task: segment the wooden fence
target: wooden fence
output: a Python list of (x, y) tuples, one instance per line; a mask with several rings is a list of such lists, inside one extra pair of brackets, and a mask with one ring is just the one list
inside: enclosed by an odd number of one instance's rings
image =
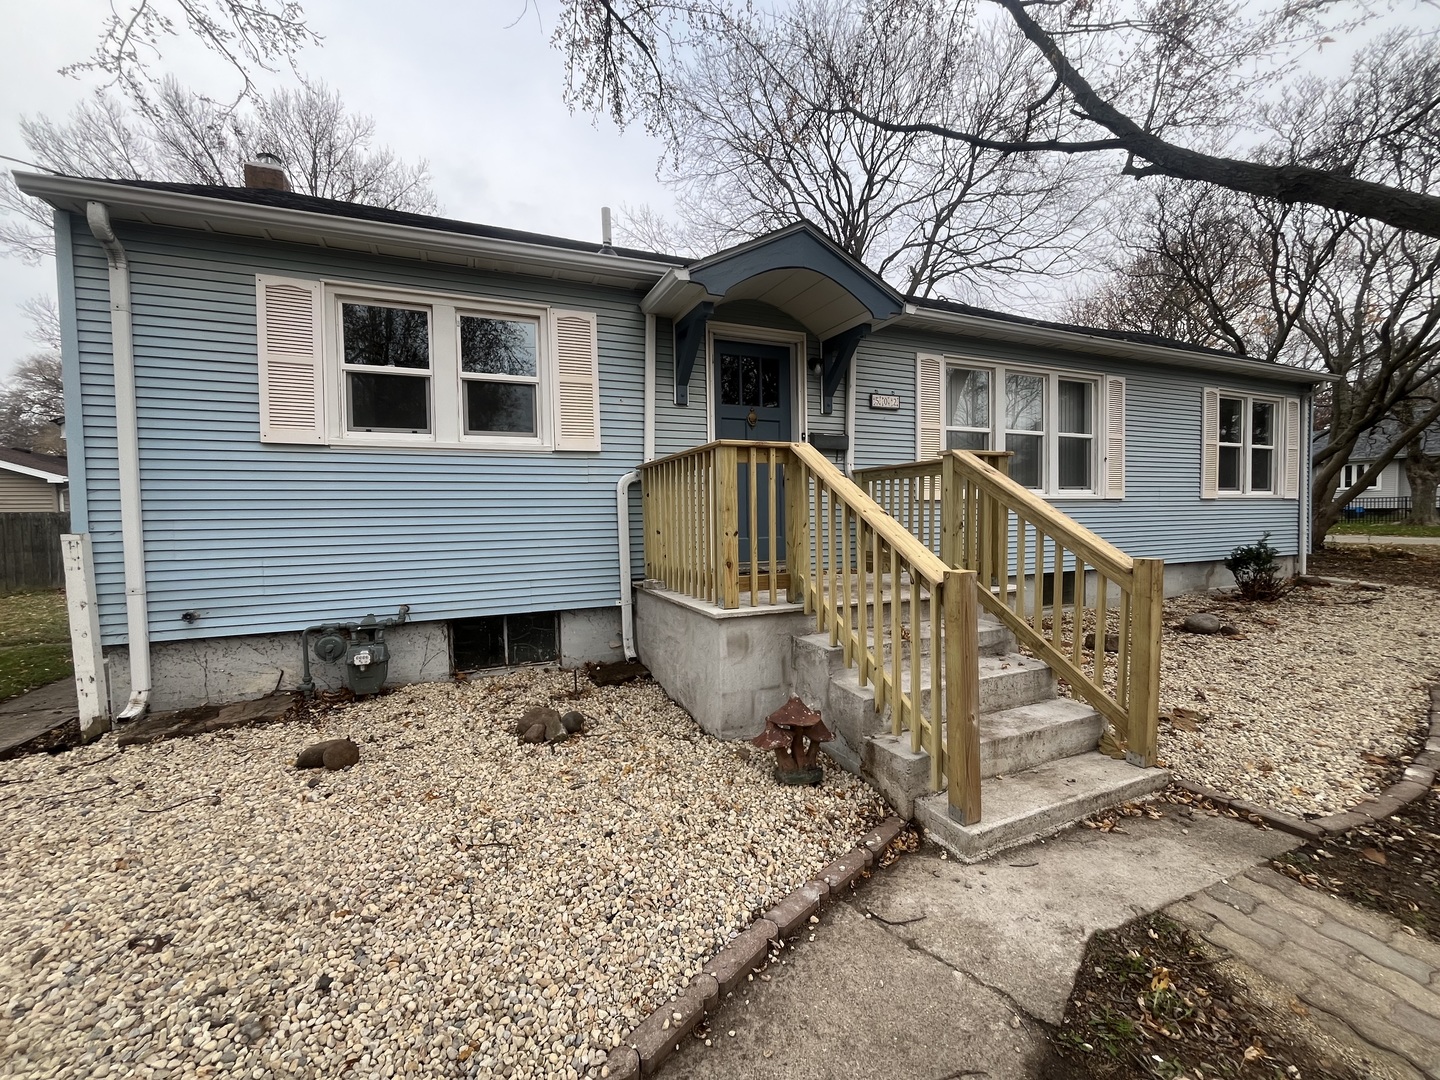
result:
[(65, 513), (0, 513), (0, 595), (26, 590), (63, 588), (64, 582), (61, 536), (69, 530), (69, 515)]

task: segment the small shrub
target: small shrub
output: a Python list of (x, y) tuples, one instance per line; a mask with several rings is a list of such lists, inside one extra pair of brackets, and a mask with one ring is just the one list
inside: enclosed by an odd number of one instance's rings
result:
[(1289, 589), (1289, 582), (1281, 576), (1276, 550), (1267, 542), (1270, 534), (1267, 530), (1256, 544), (1237, 546), (1223, 564), (1234, 576), (1240, 597), (1248, 601), (1274, 601), (1282, 597)]

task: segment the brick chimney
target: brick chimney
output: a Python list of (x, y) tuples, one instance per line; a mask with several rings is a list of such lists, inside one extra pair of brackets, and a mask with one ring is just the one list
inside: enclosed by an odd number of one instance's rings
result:
[(280, 158), (272, 153), (262, 152), (256, 154), (254, 160), (245, 163), (243, 168), (245, 188), (262, 189), (288, 192), (292, 189)]

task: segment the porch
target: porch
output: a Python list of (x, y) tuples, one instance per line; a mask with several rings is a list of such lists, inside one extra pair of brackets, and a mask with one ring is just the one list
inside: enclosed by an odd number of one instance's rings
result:
[[(959, 854), (977, 854), (1059, 827), (1093, 809), (1156, 789), (1169, 779), (1155, 765), (1163, 567), (1159, 560), (1132, 559), (1007, 477), (1005, 454), (953, 451), (932, 460), (845, 475), (811, 445), (722, 439), (642, 466), (646, 581), (637, 594), (637, 642), (643, 659), (665, 688), (711, 732), (733, 739), (758, 735), (766, 715), (794, 693), (820, 711), (837, 737), (829, 756), (877, 786), (903, 814), (917, 817)], [(1069, 690), (1057, 696), (1056, 676)]]

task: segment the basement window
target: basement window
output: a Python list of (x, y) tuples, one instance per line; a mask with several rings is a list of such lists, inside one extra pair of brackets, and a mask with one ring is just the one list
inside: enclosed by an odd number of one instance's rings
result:
[(465, 671), (510, 666), (554, 663), (559, 661), (558, 614), (553, 612), (490, 616), (450, 621), (453, 665), (456, 670)]

